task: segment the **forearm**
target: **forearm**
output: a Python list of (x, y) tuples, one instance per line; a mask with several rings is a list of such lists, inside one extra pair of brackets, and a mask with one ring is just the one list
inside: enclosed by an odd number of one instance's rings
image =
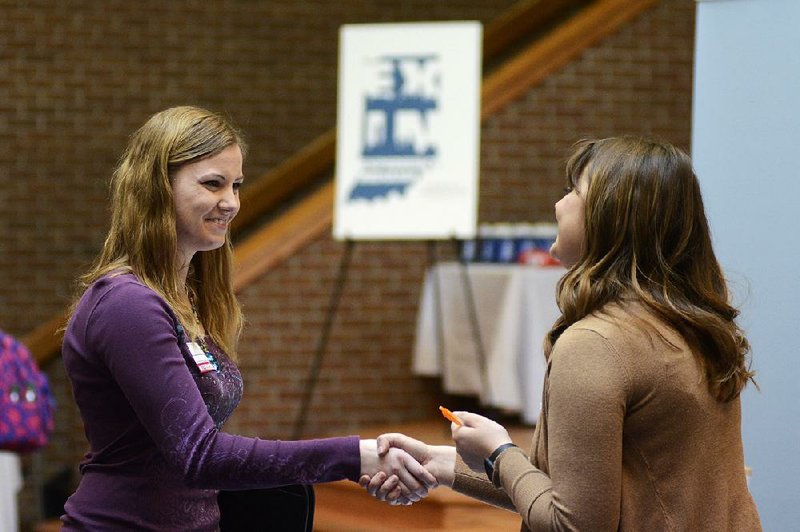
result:
[(503, 490), (496, 488), (484, 474), (474, 472), (460, 457), (456, 456), (452, 489), (455, 491), (494, 506), (504, 509), (516, 512), (517, 511), (509, 496)]
[(183, 472), (185, 482), (190, 486), (211, 489), (245, 489), (264, 488), (296, 483), (309, 484), (347, 479), (358, 480), (358, 437), (331, 438), (295, 441), (265, 440), (220, 433), (213, 435), (213, 441), (201, 442), (188, 452), (174, 452), (171, 459)]
[(495, 476), (493, 480), (501, 485), (503, 493), (508, 497), (511, 508), (519, 513), (528, 527), (532, 529), (547, 529), (552, 521), (552, 482), (549, 476), (531, 464), (529, 459), (520, 449), (516, 448), (502, 453), (495, 463)]
[(455, 447), (446, 445), (429, 446), (431, 459), (425, 466), (436, 478), (440, 485), (452, 488), (454, 483), (457, 455)]

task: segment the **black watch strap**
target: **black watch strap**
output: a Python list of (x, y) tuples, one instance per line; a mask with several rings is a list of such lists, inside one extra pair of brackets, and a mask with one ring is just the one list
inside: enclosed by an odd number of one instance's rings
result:
[(501, 445), (492, 452), (489, 457), (484, 459), (484, 464), (487, 476), (489, 480), (493, 482), (494, 470), (494, 466), (495, 462), (499, 456), (502, 452), (511, 447), (518, 447), (513, 443), (507, 443)]

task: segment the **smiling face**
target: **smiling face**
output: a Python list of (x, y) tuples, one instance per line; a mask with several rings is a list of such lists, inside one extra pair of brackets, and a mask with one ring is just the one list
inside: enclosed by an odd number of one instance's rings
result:
[(557, 238), (551, 247), (550, 254), (559, 259), (565, 267), (570, 268), (580, 259), (585, 243), (585, 200), (588, 189), (588, 166), (581, 175), (576, 187), (567, 189), (565, 194), (555, 205), (555, 213), (558, 226)]
[(239, 211), (239, 189), (243, 180), (242, 170), (243, 162), (242, 152), (238, 145), (232, 145), (215, 155), (183, 165), (175, 173), (172, 179), (172, 189), (176, 212), (176, 225), (179, 263), (186, 269), (195, 252), (212, 250), (220, 247), (225, 243), (230, 223)]

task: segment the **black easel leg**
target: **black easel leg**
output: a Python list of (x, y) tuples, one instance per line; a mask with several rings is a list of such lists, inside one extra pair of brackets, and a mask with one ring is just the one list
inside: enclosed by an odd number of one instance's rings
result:
[(468, 271), (468, 263), (464, 256), (459, 253), (458, 245), (458, 241), (454, 240), (457, 255), (459, 259), (462, 283), (464, 289), (468, 318), (470, 323), (474, 343), (476, 350), (483, 391), (486, 398), (491, 397), (491, 392), (488, 377), (486, 354), (479, 324), (476, 304)]
[(301, 440), (307, 419), (308, 413), (319, 378), (323, 358), (328, 342), (334, 319), (336, 315), (341, 297), (346, 281), (354, 245), (353, 240), (346, 240), (345, 248), (340, 261), (337, 279), (332, 291), (328, 309), (312, 363), (310, 368), (307, 382), (305, 388), (300, 410), (294, 427), (292, 439)]

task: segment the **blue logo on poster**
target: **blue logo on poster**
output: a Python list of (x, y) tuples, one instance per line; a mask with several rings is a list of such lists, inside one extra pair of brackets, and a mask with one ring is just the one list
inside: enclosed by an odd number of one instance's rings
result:
[(433, 55), (382, 56), (378, 64), (383, 70), (380, 77), (388, 83), (378, 88), (375, 94), (365, 96), (364, 102), (362, 155), (365, 165), (365, 175), (361, 176), (350, 194), (350, 199), (372, 199), (386, 196), (391, 192), (404, 194), (408, 186), (418, 179), (424, 171), (423, 166), (437, 157), (437, 147), (430, 137), (429, 113), (439, 109), (438, 95), (440, 83), (437, 56)]

